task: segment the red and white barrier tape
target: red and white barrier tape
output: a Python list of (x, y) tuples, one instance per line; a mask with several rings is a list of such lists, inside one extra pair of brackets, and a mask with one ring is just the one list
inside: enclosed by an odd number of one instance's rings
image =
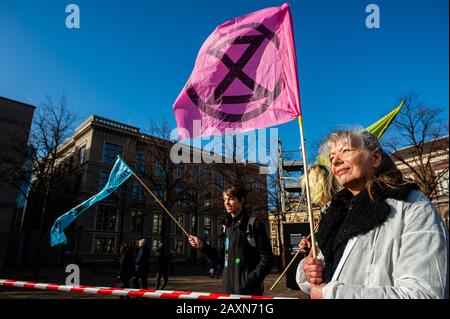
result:
[(44, 290), (78, 293), (92, 294), (109, 295), (121, 296), (140, 297), (156, 299), (297, 299), (295, 298), (284, 297), (264, 296), (240, 295), (234, 294), (212, 293), (181, 291), (134, 289), (106, 287), (80, 286), (71, 286), (55, 284), (28, 282), (4, 279), (0, 279), (0, 286), (37, 289)]

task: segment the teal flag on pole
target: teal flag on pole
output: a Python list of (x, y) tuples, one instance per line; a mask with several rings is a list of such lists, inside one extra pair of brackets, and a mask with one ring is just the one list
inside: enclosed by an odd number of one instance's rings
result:
[(62, 244), (66, 244), (67, 240), (64, 231), (79, 215), (95, 204), (108, 196), (117, 190), (117, 188), (131, 176), (133, 172), (123, 160), (118, 155), (118, 157), (110, 174), (108, 181), (101, 191), (56, 219), (50, 233), (51, 237), (51, 246)]

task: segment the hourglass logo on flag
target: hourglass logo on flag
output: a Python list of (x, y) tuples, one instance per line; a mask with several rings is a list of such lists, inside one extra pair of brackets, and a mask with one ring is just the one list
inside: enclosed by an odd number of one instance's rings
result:
[[(297, 68), (291, 18), (288, 4), (282, 6), (265, 9), (242, 16), (226, 22), (219, 26), (207, 39), (200, 50), (191, 76), (173, 106), (179, 132), (181, 138), (188, 138), (224, 134), (226, 129), (233, 129), (235, 133), (271, 126), (293, 120), (301, 115), (298, 89)], [(200, 130), (194, 130), (194, 120), (201, 121)]]

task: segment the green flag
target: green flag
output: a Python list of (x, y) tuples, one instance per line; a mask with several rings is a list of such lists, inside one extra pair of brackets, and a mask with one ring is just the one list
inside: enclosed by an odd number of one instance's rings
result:
[[(396, 116), (400, 111), (404, 103), (404, 100), (402, 100), (399, 106), (386, 115), (382, 118), (377, 121), (364, 129), (371, 133), (379, 139), (381, 138), (384, 133), (390, 125), (394, 120)], [(319, 154), (316, 159), (315, 164), (319, 164), (328, 167), (330, 166), (329, 160), (321, 154)]]
[(399, 106), (386, 115), (382, 118), (365, 129), (371, 133), (379, 139), (380, 139), (389, 126), (394, 120), (396, 116), (399, 112), (404, 104), (404, 100), (402, 100)]

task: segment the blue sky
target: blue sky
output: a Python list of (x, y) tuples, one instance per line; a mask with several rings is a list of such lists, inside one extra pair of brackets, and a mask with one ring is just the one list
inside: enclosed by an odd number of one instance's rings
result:
[[(175, 127), (172, 105), (189, 76), (199, 48), (216, 26), (234, 17), (267, 7), (282, 5), (282, 1), (257, 0), (193, 1), (129, 0), (114, 1), (72, 0), (10, 1), (0, 0), (0, 95), (38, 106), (47, 93), (55, 97), (66, 91), (70, 107), (78, 113), (80, 123), (92, 113), (146, 129), (150, 118), (157, 120), (164, 117)], [(300, 90), (308, 152), (332, 129), (346, 125), (358, 125), (367, 126), (396, 106), (399, 97), (413, 91), (420, 93), (423, 102), (444, 108), (443, 118), (448, 118), (449, 85), (448, 4), (446, 0), (333, 1), (293, 0), (290, 4), (293, 17), (299, 72)], [(299, 145), (297, 121), (277, 126), (285, 149), (297, 149)], [(81, 28), (69, 30), (65, 25), (65, 6), (75, 2), (80, 8)], [(381, 12), (381, 29), (369, 29), (365, 27), (366, 5), (376, 2)]]

